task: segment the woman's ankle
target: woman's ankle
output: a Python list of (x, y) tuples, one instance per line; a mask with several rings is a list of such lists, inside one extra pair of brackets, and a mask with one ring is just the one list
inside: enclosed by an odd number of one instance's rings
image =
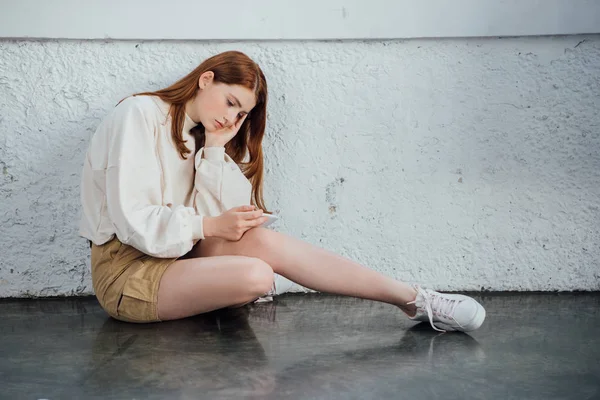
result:
[(415, 316), (417, 311), (417, 307), (413, 304), (409, 305), (405, 305), (397, 306), (409, 317), (413, 317)]

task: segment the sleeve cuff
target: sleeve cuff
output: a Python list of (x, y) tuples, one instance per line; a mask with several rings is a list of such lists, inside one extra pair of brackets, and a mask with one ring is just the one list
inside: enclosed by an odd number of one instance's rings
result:
[(204, 216), (198, 215), (192, 217), (192, 238), (195, 240), (201, 239), (205, 239), (204, 233), (203, 220)]
[(225, 151), (225, 147), (204, 147), (203, 152), (204, 150), (204, 158), (211, 161), (224, 161)]

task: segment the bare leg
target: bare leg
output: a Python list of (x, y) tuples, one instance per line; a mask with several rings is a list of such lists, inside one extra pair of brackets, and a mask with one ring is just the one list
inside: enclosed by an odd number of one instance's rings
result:
[(273, 271), (269, 265), (260, 259), (240, 256), (221, 256), (215, 257), (184, 259), (177, 260), (166, 270), (160, 282), (158, 296), (158, 315), (161, 320), (169, 320), (182, 318), (226, 307), (239, 306), (252, 301), (268, 292), (271, 288), (273, 283)]
[(190, 253), (189, 257), (202, 257), (224, 255), (238, 255), (259, 258), (271, 266), (275, 272), (306, 287), (319, 291), (356, 297), (389, 303), (399, 307), (410, 316), (414, 315), (416, 309), (414, 305), (405, 305), (416, 298), (416, 292), (411, 286), (383, 275), (351, 260), (288, 235), (260, 227), (248, 230), (238, 242), (211, 237), (201, 241)]

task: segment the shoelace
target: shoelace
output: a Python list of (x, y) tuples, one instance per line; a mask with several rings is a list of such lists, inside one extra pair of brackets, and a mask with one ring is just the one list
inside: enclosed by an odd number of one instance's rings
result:
[(274, 279), (273, 284), (271, 290), (264, 296), (274, 296), (276, 293), (276, 286), (275, 281)]
[[(416, 285), (415, 288), (423, 299), (425, 309), (428, 315), (430, 322), (430, 324), (434, 330), (441, 332), (446, 332), (446, 330), (440, 329), (433, 324), (433, 316), (434, 314), (433, 309), (437, 309), (437, 314), (447, 319), (452, 319), (458, 326), (463, 327), (453, 318), (453, 313), (459, 302), (458, 300), (450, 299), (431, 293)], [(416, 304), (417, 298), (413, 301), (406, 304)]]
[(276, 293), (276, 288), (275, 279), (271, 288), (266, 294), (265, 294), (254, 301), (256, 303), (265, 302), (269, 302), (273, 300), (273, 298), (272, 298)]

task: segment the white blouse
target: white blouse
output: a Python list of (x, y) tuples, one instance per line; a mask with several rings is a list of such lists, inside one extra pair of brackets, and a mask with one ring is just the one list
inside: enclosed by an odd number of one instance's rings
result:
[(183, 131), (183, 137), (190, 152), (186, 161), (182, 159), (172, 140), (171, 131), (171, 119), (168, 114), (169, 104), (154, 96), (133, 96), (124, 100), (111, 111), (99, 126), (93, 136), (85, 159), (81, 181), (81, 197), (82, 211), (80, 223), (80, 235), (87, 238), (97, 245), (104, 244), (116, 235), (119, 240), (151, 256), (166, 258), (182, 256), (188, 252), (199, 239), (204, 239), (203, 216), (216, 216), (233, 207), (250, 204), (251, 184), (234, 161), (225, 152), (225, 147), (202, 147), (194, 157), (195, 137), (189, 132), (196, 124), (186, 115)]

